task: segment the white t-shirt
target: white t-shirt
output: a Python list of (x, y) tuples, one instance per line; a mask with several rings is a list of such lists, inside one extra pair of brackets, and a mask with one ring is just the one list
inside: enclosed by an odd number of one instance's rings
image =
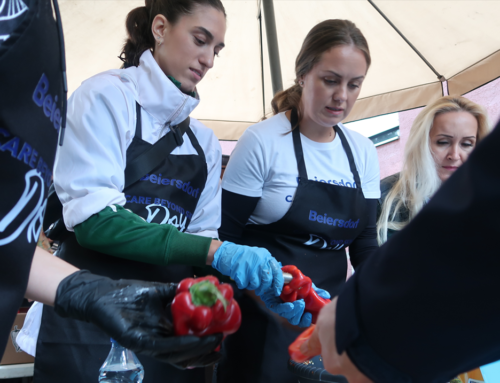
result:
[[(233, 193), (253, 197), (261, 197), (253, 213), (249, 219), (248, 224), (269, 224), (282, 218), (290, 208), (298, 185), (298, 169), (294, 151), (291, 130), (291, 124), (283, 112), (248, 128), (239, 140), (231, 156), (223, 177), (222, 188)], [(301, 139), (307, 173), (310, 180), (349, 187), (357, 187), (350, 169), (347, 157), (338, 134), (332, 142), (322, 143), (313, 141), (301, 134)], [(371, 140), (339, 124), (349, 143), (360, 178), (364, 197), (368, 199), (376, 199), (380, 197), (380, 179), (377, 152)]]

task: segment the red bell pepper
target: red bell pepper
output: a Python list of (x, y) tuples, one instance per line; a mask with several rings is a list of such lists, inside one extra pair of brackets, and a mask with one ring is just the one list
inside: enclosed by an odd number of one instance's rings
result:
[(292, 302), (299, 299), (304, 299), (305, 303), (305, 311), (312, 313), (312, 323), (316, 323), (319, 312), (326, 304), (330, 303), (329, 299), (321, 298), (312, 287), (312, 282), (310, 278), (306, 276), (295, 266), (292, 265), (282, 266), (282, 271), (285, 272), (290, 273), (293, 277), (292, 281), (284, 286), (280, 298), (285, 302)]
[(181, 281), (177, 288), (176, 295), (172, 303), (171, 308), (174, 328), (176, 335), (186, 335), (190, 334), (198, 336), (203, 336), (216, 333), (222, 333), (226, 336), (237, 331), (241, 324), (241, 312), (238, 304), (233, 298), (233, 290), (230, 284), (220, 284), (217, 278), (213, 276), (208, 276), (199, 278), (188, 278)]
[[(301, 363), (315, 356), (320, 354), (321, 352), (320, 350), (316, 350), (317, 352), (312, 351), (307, 347), (305, 352), (304, 349), (303, 344), (308, 341), (313, 332), (315, 328), (315, 325), (312, 325), (299, 335), (293, 343), (289, 346), (288, 351), (290, 356), (292, 360), (296, 362)], [(301, 348), (303, 349), (301, 352)]]

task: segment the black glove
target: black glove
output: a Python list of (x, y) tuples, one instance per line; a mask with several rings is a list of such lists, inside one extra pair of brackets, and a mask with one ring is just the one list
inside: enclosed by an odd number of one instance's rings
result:
[(206, 366), (215, 363), (220, 359), (221, 355), (212, 351), (222, 342), (222, 334), (215, 334), (200, 338), (195, 336), (174, 336), (173, 327), (167, 317), (166, 306), (174, 298), (177, 285), (172, 283), (167, 284), (132, 280), (113, 280), (109, 278), (95, 275), (85, 270), (81, 270), (65, 278), (58, 286), (55, 303), (55, 312), (62, 317), (67, 317), (93, 323), (123, 346), (139, 354), (149, 356), (161, 361), (169, 363), (179, 368)]

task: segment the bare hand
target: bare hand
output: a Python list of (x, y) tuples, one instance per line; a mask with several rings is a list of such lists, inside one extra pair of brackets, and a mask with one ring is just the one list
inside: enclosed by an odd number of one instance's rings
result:
[[(345, 376), (350, 383), (374, 383), (357, 369), (357, 367), (351, 361), (346, 352), (343, 352), (340, 356), (337, 352), (335, 338), (335, 328), (336, 314), (337, 296), (332, 301), (321, 310), (316, 325), (316, 327), (306, 347), (310, 349), (321, 349), (321, 353), (325, 369), (332, 374)], [(317, 345), (319, 340), (320, 346)]]

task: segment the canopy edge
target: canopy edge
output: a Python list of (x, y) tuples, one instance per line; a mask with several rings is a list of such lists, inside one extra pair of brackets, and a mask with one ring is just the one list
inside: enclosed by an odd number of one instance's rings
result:
[(500, 50), (491, 55), (452, 77), (448, 81), (448, 89), (450, 95), (463, 95), (479, 87), (500, 77)]

